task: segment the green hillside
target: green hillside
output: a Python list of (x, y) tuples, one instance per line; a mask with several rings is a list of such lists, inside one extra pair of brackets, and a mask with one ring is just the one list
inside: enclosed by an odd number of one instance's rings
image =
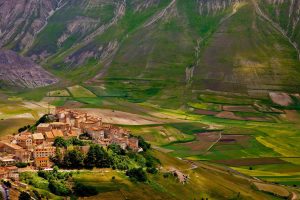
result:
[[(285, 37), (267, 20), (260, 16), (253, 1), (225, 1), (221, 4), (217, 1), (213, 4), (207, 1), (176, 1), (166, 0), (145, 2), (141, 0), (127, 1), (124, 5), (125, 12), (116, 18), (122, 2), (101, 1), (91, 6), (89, 2), (79, 1), (74, 1), (56, 12), (50, 19), (45, 29), (39, 33), (32, 48), (26, 54), (31, 56), (45, 51), (51, 56), (40, 63), (58, 76), (73, 82), (83, 82), (88, 81), (89, 85), (100, 85), (104, 83), (109, 91), (115, 91), (122, 90), (130, 101), (139, 102), (147, 100), (163, 102), (181, 96), (179, 105), (187, 101), (186, 98), (193, 98), (192, 91), (208, 89), (218, 91), (246, 93), (252, 96), (265, 96), (269, 91), (278, 90), (297, 92), (299, 72), (297, 52)], [(79, 20), (78, 30), (70, 33), (65, 41), (58, 45), (58, 41), (64, 33), (66, 28), (75, 21), (74, 18)], [(90, 27), (83, 28), (80, 20), (86, 20)], [(100, 27), (105, 28), (97, 35), (93, 34)]]

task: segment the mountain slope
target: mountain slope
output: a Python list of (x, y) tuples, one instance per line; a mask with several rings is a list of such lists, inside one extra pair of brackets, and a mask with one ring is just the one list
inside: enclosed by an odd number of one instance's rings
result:
[[(33, 15), (41, 20), (43, 25), (38, 31), (34, 30), (30, 40), (22, 39), (20, 34), (10, 34), (10, 39), (3, 43), (6, 48), (15, 50), (31, 58), (56, 75), (74, 82), (82, 82), (90, 84), (105, 84), (108, 89), (114, 89), (125, 90), (129, 96), (144, 96), (148, 98), (168, 99), (178, 96), (189, 98), (194, 97), (193, 92), (205, 89), (220, 91), (247, 93), (253, 95), (266, 94), (270, 91), (281, 90), (296, 92), (299, 85), (299, 63), (296, 46), (298, 30), (298, 1), (236, 0), (193, 0), (189, 1), (179, 0), (90, 0), (50, 1), (39, 4), (34, 0), (18, 3), (25, 7), (29, 5), (39, 10), (32, 12), (24, 12), (28, 19), (33, 13), (40, 12), (44, 15)], [(9, 35), (10, 27), (1, 25), (1, 37)], [(26, 34), (32, 33), (31, 29), (20, 27), (21, 33)], [(11, 17), (12, 24), (16, 24), (19, 18), (14, 13)], [(8, 7), (8, 1), (2, 0), (1, 9)], [(12, 12), (18, 13), (18, 5)], [(25, 45), (22, 41), (27, 41)]]
[(0, 50), (0, 81), (1, 81), (10, 86), (14, 86), (26, 88), (34, 88), (46, 86), (58, 82), (58, 79), (33, 62), (29, 59), (21, 56), (12, 51)]
[(37, 0), (0, 0), (0, 47), (6, 46), (11, 49), (19, 51), (30, 48), (37, 34), (41, 30), (46, 26), (48, 18), (55, 13), (55, 11), (65, 4), (63, 0), (45, 0), (41, 1)]
[(268, 22), (256, 12), (255, 4), (250, 1), (244, 5), (231, 17), (224, 22), (213, 36), (210, 43), (204, 51), (199, 65), (195, 70), (195, 85), (204, 84), (204, 88), (215, 90), (228, 91), (235, 91), (255, 93), (259, 93), (272, 90), (288, 90), (292, 91), (300, 85), (299, 78), (300, 73), (299, 62), (297, 59), (297, 52), (285, 37)]
[[(300, 45), (300, 31), (299, 33), (300, 27), (299, 15), (300, 11), (300, 1), (298, 0), (288, 0), (284, 1), (274, 0), (260, 0), (259, 3), (260, 9), (275, 23), (280, 27), (285, 35), (290, 38), (291, 42), (296, 47), (294, 48), (299, 49)], [(300, 52), (298, 49), (298, 55)], [(300, 59), (300, 55), (299, 54), (299, 59)]]

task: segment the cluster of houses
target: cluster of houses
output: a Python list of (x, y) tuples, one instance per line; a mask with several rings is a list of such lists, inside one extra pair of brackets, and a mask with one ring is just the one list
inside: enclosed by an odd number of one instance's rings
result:
[[(89, 136), (89, 137), (93, 142), (102, 146), (107, 146), (111, 144), (119, 144), (124, 150), (129, 148), (135, 151), (140, 151), (138, 144), (138, 139), (134, 137), (130, 137), (129, 133), (126, 129), (103, 123), (101, 118), (93, 116), (83, 112), (67, 109), (56, 109), (55, 114), (56, 122), (46, 123), (42, 123), (38, 125), (36, 130), (34, 133), (26, 131), (10, 136), (8, 140), (4, 141), (0, 141), (0, 167), (0, 177), (10, 177), (15, 175), (11, 171), (11, 167), (18, 162), (28, 163), (37, 168), (47, 168), (51, 166), (50, 157), (55, 156), (56, 148), (52, 145), (56, 137), (63, 137), (64, 139), (77, 138), (84, 133)], [(89, 149), (89, 146), (85, 146), (81, 147), (75, 147), (83, 153), (87, 153)]]

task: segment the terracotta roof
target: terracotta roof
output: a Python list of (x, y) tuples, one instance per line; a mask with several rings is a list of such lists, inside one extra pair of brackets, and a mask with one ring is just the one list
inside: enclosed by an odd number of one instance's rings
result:
[(36, 133), (32, 135), (33, 139), (36, 140), (44, 140), (44, 137), (42, 133)]
[(47, 128), (51, 125), (47, 123), (42, 123), (37, 126), (39, 128)]
[(27, 135), (28, 136), (33, 134), (30, 132), (25, 132), (20, 134), (26, 136)]
[(68, 136), (78, 137), (76, 136), (78, 136), (76, 131), (71, 130), (68, 134)]
[(15, 144), (8, 143), (2, 142), (0, 142), (1, 143), (13, 149), (17, 150), (22, 149), (22, 147)]
[(9, 167), (5, 167), (9, 170), (17, 170), (19, 168), (15, 166), (7, 166)]
[(53, 139), (54, 137), (53, 133), (51, 132), (46, 132), (45, 135), (45, 137), (49, 139)]
[(54, 137), (63, 137), (64, 136), (62, 131), (57, 129), (53, 129), (52, 132)]
[(30, 138), (30, 136), (28, 135), (19, 135), (21, 136), (17, 136), (17, 140), (26, 140)]
[(49, 160), (49, 158), (47, 157), (38, 157), (40, 158), (35, 158), (36, 161)]
[(60, 122), (52, 122), (51, 125), (66, 125), (66, 123)]

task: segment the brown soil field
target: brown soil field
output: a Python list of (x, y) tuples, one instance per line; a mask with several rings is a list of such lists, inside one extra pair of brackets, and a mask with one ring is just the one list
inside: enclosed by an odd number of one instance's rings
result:
[(258, 112), (251, 106), (222, 106), (222, 108), (224, 111), (239, 112)]
[(221, 140), (220, 139), (219, 143), (225, 142), (224, 143), (232, 142), (233, 141), (238, 143), (242, 145), (247, 145), (249, 140), (251, 139), (251, 136), (247, 135), (224, 135), (223, 133)]
[(273, 102), (273, 103), (283, 106), (288, 106), (292, 104), (293, 102), (292, 98), (286, 93), (282, 92), (270, 92), (269, 95), (271, 99)]
[(102, 118), (103, 122), (108, 123), (114, 124), (133, 125), (142, 125), (157, 124), (161, 124), (161, 122), (154, 118), (146, 116), (135, 114), (119, 111), (112, 110), (106, 109), (100, 109), (87, 108), (77, 109), (88, 113)]
[(235, 115), (235, 113), (228, 111), (225, 111), (221, 112), (215, 115), (216, 117), (226, 119), (238, 120), (253, 121), (259, 121), (263, 122), (270, 121), (270, 119), (265, 117), (243, 117)]
[(239, 166), (251, 166), (260, 165), (277, 164), (282, 164), (287, 163), (287, 162), (278, 158), (242, 158), (244, 159), (240, 159), (222, 160), (218, 160), (214, 161), (215, 163), (224, 164), (230, 166), (238, 167)]
[(207, 110), (201, 109), (195, 109), (195, 111), (193, 111), (197, 114), (204, 115), (215, 115), (219, 113), (220, 112)]
[(207, 132), (203, 133), (198, 133), (196, 137), (196, 141), (188, 142), (183, 144), (183, 146), (185, 146), (189, 148), (194, 151), (200, 151), (204, 152), (206, 151), (215, 143), (220, 139), (220, 132)]
[(84, 105), (85, 104), (75, 101), (67, 101), (64, 105), (63, 107), (73, 109), (74, 108), (78, 108)]
[(244, 118), (237, 116), (232, 112), (226, 111), (222, 111), (224, 112), (221, 112), (215, 115), (216, 117), (220, 118), (229, 119), (240, 120), (244, 120)]
[(300, 120), (300, 114), (295, 110), (284, 110), (285, 114), (285, 118), (289, 121), (294, 122), (299, 122)]
[(264, 122), (271, 121), (271, 119), (263, 117), (245, 117), (244, 120), (251, 121), (255, 121)]

